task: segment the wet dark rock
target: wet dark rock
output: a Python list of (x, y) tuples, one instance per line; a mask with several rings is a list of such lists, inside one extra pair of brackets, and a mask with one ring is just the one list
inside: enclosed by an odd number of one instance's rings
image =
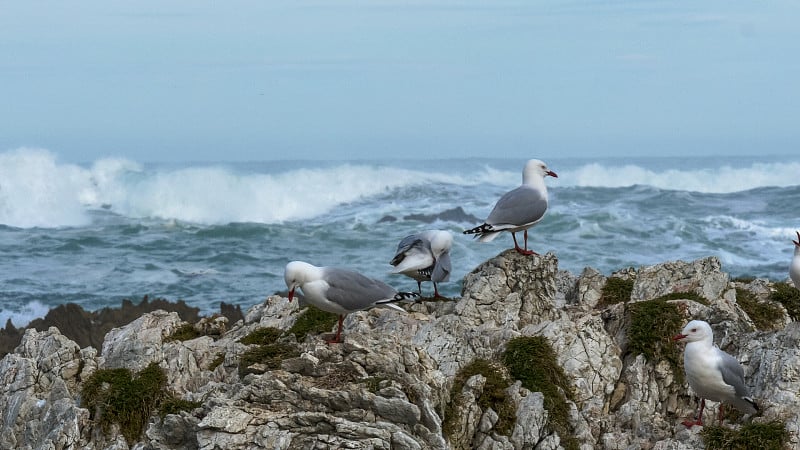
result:
[[(182, 320), (194, 323), (199, 320), (199, 309), (188, 305), (182, 300), (174, 302), (158, 298), (152, 300), (145, 296), (139, 304), (134, 304), (131, 300), (125, 299), (119, 308), (106, 308), (96, 311), (87, 311), (77, 304), (71, 303), (60, 305), (50, 310), (44, 318), (39, 318), (31, 321), (26, 328), (16, 329), (10, 322), (6, 324), (6, 328), (0, 331), (0, 358), (11, 351), (19, 344), (25, 329), (32, 328), (43, 332), (53, 326), (58, 328), (63, 335), (76, 343), (82, 348), (90, 346), (100, 350), (106, 334), (112, 329), (126, 325), (146, 313), (161, 309), (170, 312), (177, 312)], [(230, 308), (229, 313), (235, 316), (236, 309)], [(240, 309), (238, 309), (239, 318), (243, 317)]]
[(482, 222), (482, 220), (472, 215), (467, 213), (460, 206), (455, 208), (446, 210), (440, 213), (427, 215), (425, 214), (413, 214), (404, 216), (404, 220), (415, 220), (426, 223), (432, 223), (438, 220), (440, 221), (457, 222)]

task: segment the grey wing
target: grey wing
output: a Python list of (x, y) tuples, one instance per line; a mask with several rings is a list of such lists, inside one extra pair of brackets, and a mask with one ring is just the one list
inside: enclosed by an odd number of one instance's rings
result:
[(496, 204), (486, 221), (488, 223), (492, 225), (503, 225), (505, 224), (517, 226), (536, 223), (541, 219), (547, 210), (548, 202), (541, 192), (527, 186), (520, 186), (504, 195)]
[(733, 386), (738, 397), (745, 397), (749, 395), (744, 382), (744, 372), (742, 367), (734, 357), (720, 350), (719, 353), (721, 356), (719, 367), (724, 382), (729, 385)]
[(749, 396), (748, 390), (744, 382), (744, 374), (743, 369), (737, 360), (727, 353), (718, 350), (721, 355), (719, 369), (722, 375), (723, 381), (727, 384), (733, 386), (736, 395), (730, 401), (738, 409), (746, 413), (754, 413), (758, 411), (758, 406)]
[(345, 269), (328, 267), (325, 272), (325, 280), (329, 286), (326, 295), (328, 299), (340, 305), (351, 312), (372, 307), (378, 301), (392, 298), (396, 293), (395, 289), (381, 281), (375, 280), (353, 271)]
[(433, 270), (431, 274), (431, 281), (436, 282), (444, 281), (448, 281), (450, 276), (451, 268), (451, 262), (449, 252), (445, 251), (447, 252), (442, 253), (436, 261)]
[[(406, 254), (415, 249), (420, 250), (424, 250), (426, 246), (426, 243), (419, 235), (415, 234), (413, 235), (409, 235), (402, 239), (398, 245), (396, 253), (390, 263), (391, 265), (396, 266), (402, 262), (406, 255)], [(430, 246), (428, 242), (428, 247)]]

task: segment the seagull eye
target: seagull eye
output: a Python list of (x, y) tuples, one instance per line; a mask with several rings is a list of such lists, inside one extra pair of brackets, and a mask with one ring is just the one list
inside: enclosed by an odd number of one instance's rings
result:
[(691, 332), (696, 332), (697, 330), (698, 329), (695, 328), (691, 329)]

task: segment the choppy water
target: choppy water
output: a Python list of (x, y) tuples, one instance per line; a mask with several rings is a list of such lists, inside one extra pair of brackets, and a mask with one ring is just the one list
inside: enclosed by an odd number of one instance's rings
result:
[[(477, 224), (470, 221), (435, 220), (431, 223), (403, 218), (412, 214), (435, 216), (457, 207), (483, 220), (500, 194), (520, 184), (523, 160), (488, 159), (482, 160), (329, 162), (301, 161), (151, 165), (128, 160), (104, 159), (85, 165), (65, 164), (47, 151), (21, 149), (0, 154), (0, 326), (10, 317), (17, 326), (43, 315), (50, 307), (71, 301), (91, 310), (118, 305), (123, 297), (138, 301), (144, 294), (186, 302), (206, 312), (216, 311), (221, 300), (248, 308), (283, 288), (282, 269), (289, 260), (300, 259), (319, 265), (339, 265), (355, 268), (407, 291), (417, 288), (414, 280), (387, 273), (397, 242), (405, 235), (427, 228), (449, 229), (455, 234), (452, 281), (439, 286), (445, 295), (459, 295), (464, 274), (513, 244), (507, 234), (490, 243), (478, 243), (459, 231)], [(607, 274), (622, 267), (648, 265), (669, 260), (719, 256), (727, 273), (785, 280), (793, 249), (790, 241), (800, 224), (800, 159), (754, 157), (730, 159), (547, 159), (559, 179), (548, 178), (550, 209), (544, 220), (531, 231), (529, 246), (539, 252), (555, 251), (561, 267), (577, 274), (589, 265)]]

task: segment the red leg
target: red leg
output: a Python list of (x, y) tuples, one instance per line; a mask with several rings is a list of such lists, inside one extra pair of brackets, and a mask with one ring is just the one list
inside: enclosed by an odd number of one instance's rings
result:
[(526, 228), (524, 231), (524, 247), (527, 252), (530, 252), (527, 254), (536, 255), (538, 255), (539, 254), (532, 250), (528, 250), (527, 248), (528, 232)]
[(681, 423), (688, 428), (690, 428), (696, 425), (701, 426), (703, 425), (702, 418), (702, 416), (705, 404), (705, 399), (701, 399), (699, 413), (694, 421), (690, 420), (685, 421)]
[(722, 426), (724, 419), (724, 414), (723, 405), (724, 404), (720, 403), (718, 411), (718, 414), (719, 426)]
[(339, 317), (338, 324), (338, 328), (336, 334), (333, 339), (329, 340), (325, 340), (327, 344), (337, 343), (341, 343), (341, 336), (343, 321), (344, 315), (340, 315)]
[[(534, 254), (534, 252), (521, 248), (518, 244), (515, 236), (515, 232), (512, 232), (512, 237), (514, 241), (515, 249), (518, 253), (525, 255), (530, 255)], [(525, 231), (526, 241), (527, 239), (527, 231)], [(527, 244), (525, 244), (526, 246), (527, 248)]]
[(433, 283), (434, 287), (434, 298), (445, 298), (438, 293), (438, 288), (435, 282)]

